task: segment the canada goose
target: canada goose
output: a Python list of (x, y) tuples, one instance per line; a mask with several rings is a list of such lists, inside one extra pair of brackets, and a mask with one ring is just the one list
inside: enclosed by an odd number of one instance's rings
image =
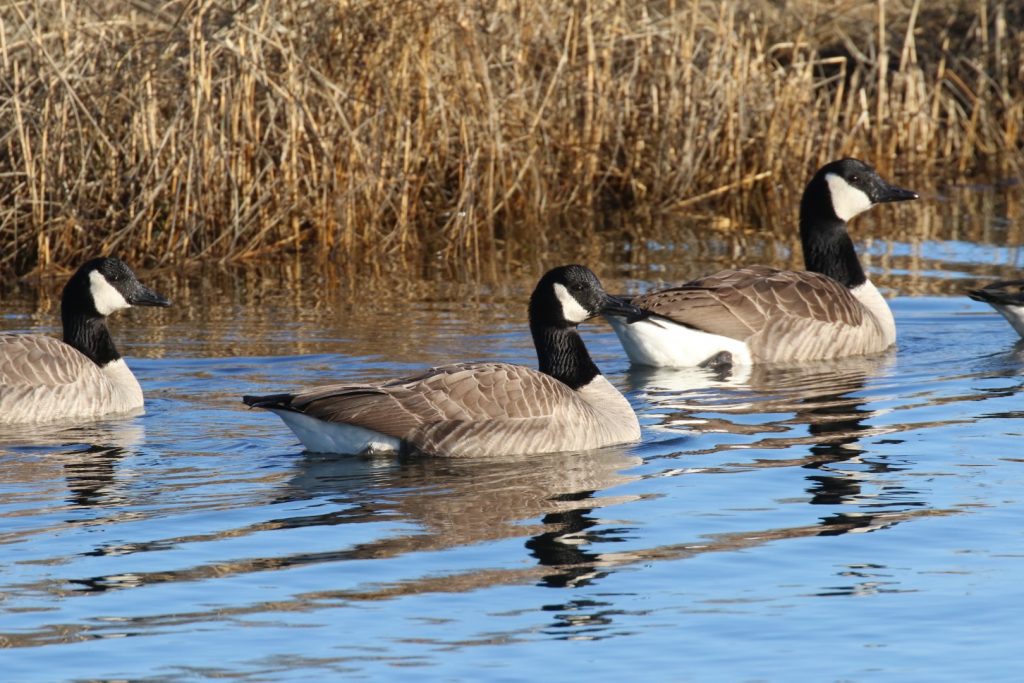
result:
[(576, 329), (578, 324), (600, 313), (640, 314), (640, 310), (607, 294), (594, 274), (585, 266), (567, 265), (548, 271), (537, 284), (529, 303), (529, 321), (541, 371), (518, 365), (491, 362), (461, 363), (432, 368), (420, 374), (373, 385), (338, 384), (281, 394), (242, 397), (247, 406), (269, 409), (279, 415), (309, 451), (352, 454), (367, 452), (413, 452), (431, 455), (460, 456), (474, 454), (502, 455), (584, 450), (637, 440), (641, 436), (637, 418), (626, 398), (605, 379), (591, 359)]
[(88, 419), (136, 410), (144, 404), (140, 385), (116, 349), (106, 323), (106, 317), (115, 311), (135, 305), (169, 306), (170, 302), (141, 284), (128, 266), (117, 258), (96, 258), (82, 265), (64, 287), (61, 302), (63, 341), (46, 335), (26, 334), (0, 334), (0, 424), (9, 424), (74, 419)]
[(987, 303), (1007, 319), (1020, 336), (1024, 338), (1024, 280), (1014, 280), (1010, 281), (998, 281), (988, 285), (981, 289), (969, 291), (967, 294), (971, 299)]
[(790, 271), (761, 266), (725, 270), (679, 286), (634, 297), (631, 301), (645, 312), (640, 317), (613, 315), (608, 318), (632, 362), (643, 365), (677, 367), (731, 363), (739, 365), (834, 358), (883, 351), (896, 341), (895, 323), (888, 305), (863, 271), (847, 229), (847, 221), (878, 203), (917, 199), (917, 193), (888, 184), (868, 165), (855, 159), (844, 159), (822, 166), (807, 185), (800, 206), (800, 234), (807, 271)]

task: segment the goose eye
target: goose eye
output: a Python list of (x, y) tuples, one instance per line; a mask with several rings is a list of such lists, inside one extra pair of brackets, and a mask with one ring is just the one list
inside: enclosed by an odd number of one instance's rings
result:
[(857, 183), (860, 179), (859, 175), (855, 174), (852, 174), (849, 178), (849, 182), (853, 183)]

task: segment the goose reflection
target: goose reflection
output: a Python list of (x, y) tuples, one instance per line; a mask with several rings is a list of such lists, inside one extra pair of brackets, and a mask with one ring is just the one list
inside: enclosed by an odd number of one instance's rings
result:
[[(183, 623), (216, 622), (245, 615), (307, 611), (425, 593), (455, 594), (502, 585), (531, 583), (549, 587), (578, 586), (594, 582), (624, 566), (686, 559), (707, 553), (734, 552), (782, 540), (857, 530), (866, 523), (852, 515), (820, 523), (772, 527), (751, 518), (750, 531), (707, 534), (673, 541), (641, 547), (619, 540), (644, 538), (643, 523), (617, 520), (618, 515), (638, 514), (635, 505), (659, 495), (649, 481), (664, 474), (654, 473), (626, 446), (588, 452), (496, 459), (341, 458), (307, 454), (289, 464), (290, 476), (278, 482), (268, 510), (292, 510), (287, 514), (210, 531), (195, 532), (102, 547), (96, 554), (130, 554), (267, 534), (289, 529), (314, 528), (326, 541), (326, 547), (277, 546), (268, 541), (264, 551), (139, 572), (124, 572), (41, 583), (36, 590), (65, 593), (69, 582), (82, 594), (138, 588), (156, 583), (210, 581), (319, 564), (374, 560), (356, 571), (340, 574), (341, 586), (231, 605), (216, 605), (185, 612), (175, 609), (132, 620), (133, 630), (164, 628)], [(573, 638), (611, 637), (610, 625), (621, 612), (613, 603), (555, 599), (543, 607), (547, 632)], [(923, 515), (950, 514), (939, 510), (903, 511), (879, 512), (872, 524), (891, 524)], [(125, 627), (119, 623), (82, 624), (79, 637), (121, 636)], [(519, 546), (524, 561), (507, 561)], [(493, 543), (507, 544), (491, 553)]]
[[(848, 452), (871, 429), (863, 423), (873, 412), (863, 407), (867, 399), (857, 394), (865, 388), (868, 378), (883, 375), (894, 360), (891, 354), (878, 356), (858, 357), (796, 365), (766, 365), (740, 369), (736, 372), (697, 368), (681, 371), (659, 368), (633, 368), (628, 377), (630, 386), (649, 407), (645, 415), (658, 418), (654, 430), (717, 431), (758, 436), (768, 434), (751, 443), (744, 443), (742, 448), (784, 448), (807, 443), (813, 459), (848, 458)], [(708, 452), (731, 449), (731, 444), (726, 443)]]
[(628, 445), (585, 452), (496, 458), (406, 458), (400, 459), (342, 458), (305, 454), (284, 493), (284, 499), (326, 498), (349, 512), (331, 520), (319, 519), (317, 523), (344, 523), (398, 520), (415, 524), (417, 530), (357, 545), (347, 554), (351, 559), (380, 558), (411, 552), (467, 546), (509, 538), (526, 537), (525, 550), (546, 570), (540, 582), (553, 586), (577, 585), (590, 579), (599, 555), (588, 548), (598, 543), (615, 540), (610, 530), (595, 530), (602, 522), (593, 515), (602, 508), (637, 498), (608, 490), (639, 478), (628, 471), (642, 461), (629, 453)]
[(45, 488), (62, 479), (67, 483), (69, 505), (81, 507), (117, 506), (126, 500), (118, 485), (116, 469), (119, 462), (128, 455), (135, 452), (145, 439), (145, 428), (136, 421), (115, 421), (69, 426), (65, 424), (34, 425), (30, 431), (24, 429), (0, 431), (0, 455), (6, 459), (0, 477), (6, 483), (18, 482), (33, 488)]
[(63, 464), (65, 478), (69, 492), (68, 502), (74, 506), (87, 507), (114, 506), (124, 503), (127, 499), (117, 486), (116, 467), (129, 452), (122, 447), (93, 445), (77, 453), (77, 457)]
[[(1015, 395), (1024, 389), (1024, 338), (1016, 342), (1010, 349), (986, 356), (982, 360), (979, 377), (987, 379), (1000, 378), (1006, 378), (1013, 381), (997, 386), (987, 386), (976, 389), (979, 400), (994, 398), (1007, 398)], [(989, 418), (1012, 419), (1024, 417), (1024, 410), (1011, 410), (988, 413), (983, 416)]]
[(49, 453), (66, 451), (71, 452), (79, 451), (84, 447), (99, 447), (129, 449), (140, 446), (145, 438), (145, 429), (141, 421), (117, 419), (83, 424), (61, 423), (61, 422), (34, 424), (28, 429), (24, 425), (12, 426), (0, 426), (0, 455), (13, 455), (43, 451)]
[(696, 369), (680, 374), (666, 369), (630, 371), (632, 387), (644, 397), (659, 420), (656, 429), (694, 432), (698, 430), (736, 434), (748, 437), (740, 442), (726, 440), (707, 449), (685, 451), (689, 456), (756, 451), (759, 457), (702, 468), (706, 471), (732, 471), (749, 468), (798, 467), (811, 471), (805, 478), (808, 505), (857, 506), (857, 512), (841, 512), (821, 518), (821, 534), (833, 534), (868, 529), (886, 523), (863, 509), (911, 508), (923, 506), (918, 493), (892, 483), (878, 484), (899, 468), (882, 458), (870, 458), (863, 439), (884, 434), (893, 428), (871, 425), (871, 418), (880, 412), (869, 408), (864, 392), (869, 379), (884, 377), (893, 360), (892, 353), (791, 366), (757, 366), (738, 375)]

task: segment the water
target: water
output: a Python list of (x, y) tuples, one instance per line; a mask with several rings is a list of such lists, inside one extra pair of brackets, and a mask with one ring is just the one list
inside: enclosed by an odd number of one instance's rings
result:
[[(1022, 266), (1012, 222), (999, 210), (974, 218), (979, 230), (968, 237), (955, 216), (913, 241), (865, 224), (862, 247), (877, 279), (892, 292), (900, 349), (878, 357), (722, 376), (709, 371), (630, 370), (608, 326), (593, 323), (583, 333), (598, 363), (632, 401), (644, 424), (643, 443), (579, 454), (464, 460), (330, 457), (306, 454), (276, 416), (243, 407), (239, 395), (331, 380), (380, 378), (455, 359), (496, 359), (533, 364), (533, 351), (523, 325), (525, 282), (464, 302), (453, 288), (424, 286), (413, 305), (377, 290), (364, 294), (297, 266), (150, 278), (155, 288), (176, 298), (171, 310), (131, 310), (114, 321), (115, 335), (147, 393), (147, 415), (71, 428), (56, 425), (0, 434), (0, 669), (10, 681), (363, 680), (761, 680), (906, 681), (1018, 680), (1022, 655), (1024, 549), (1023, 348), (1003, 318), (958, 294), (981, 278), (1014, 274)], [(616, 286), (640, 288), (714, 267), (738, 249), (788, 264), (790, 245), (755, 239), (691, 254), (684, 245), (653, 245), (645, 257), (601, 273)], [(39, 308), (48, 298), (23, 290), (6, 297), (0, 327), (56, 333), (54, 311)]]

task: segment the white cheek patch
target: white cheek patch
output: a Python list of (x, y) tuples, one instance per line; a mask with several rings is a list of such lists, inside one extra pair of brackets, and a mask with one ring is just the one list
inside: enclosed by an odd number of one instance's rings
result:
[(580, 323), (592, 317), (592, 314), (583, 307), (579, 303), (571, 294), (564, 285), (555, 282), (554, 289), (556, 296), (561, 304), (564, 319), (571, 323)]
[(130, 306), (121, 293), (116, 290), (99, 271), (94, 271), (89, 274), (90, 283), (90, 290), (96, 310), (100, 315), (107, 316), (118, 310), (129, 308)]
[(870, 208), (873, 204), (867, 194), (861, 190), (852, 186), (843, 178), (830, 172), (825, 176), (829, 187), (834, 211), (840, 220), (848, 221), (858, 214)]

